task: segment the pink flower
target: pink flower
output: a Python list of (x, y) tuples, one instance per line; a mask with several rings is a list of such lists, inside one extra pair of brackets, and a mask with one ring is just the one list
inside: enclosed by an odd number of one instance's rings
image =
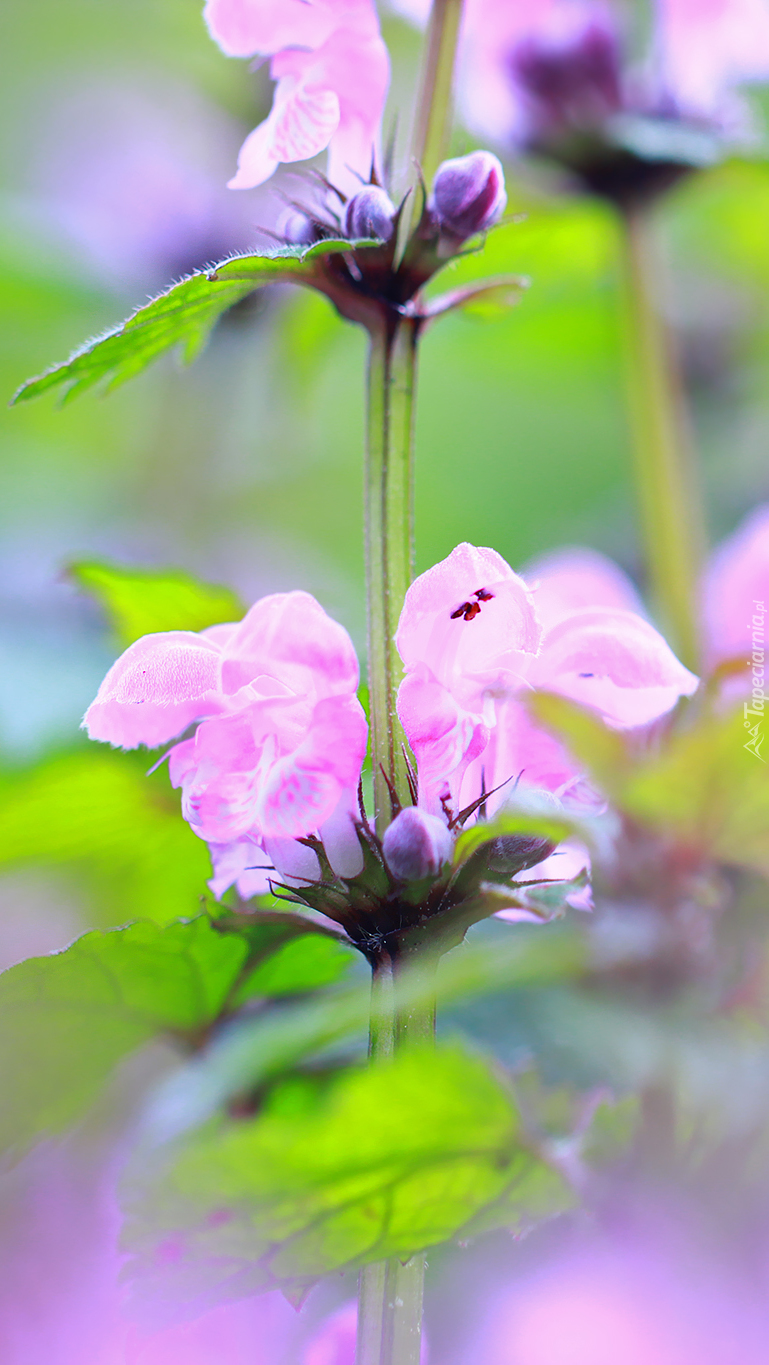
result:
[(658, 0), (657, 38), (659, 59), (663, 81), (683, 108), (706, 114), (716, 113), (725, 93), (744, 81), (767, 79), (769, 75), (769, 6), (765, 0)]
[(317, 875), (317, 859), (296, 839), (319, 831), (340, 863), (340, 871), (357, 870), (359, 852), (351, 821), (367, 735), (365, 716), (356, 696), (359, 666), (349, 636), (308, 593), (270, 595), (256, 603), (239, 624), (215, 626), (198, 634), (178, 631), (146, 636), (132, 645), (111, 668), (83, 722), (91, 737), (126, 747), (163, 744), (197, 722), (196, 734), (171, 748), (169, 766), (173, 784), (182, 788), (182, 810), (195, 832), (211, 844), (215, 875), (211, 886), (218, 894), (235, 880), (245, 896), (266, 888), (266, 875), (254, 875), (255, 866), (274, 864), (286, 875)]
[[(521, 702), (522, 694), (533, 687), (555, 691), (593, 709), (613, 728), (641, 727), (669, 711), (681, 695), (691, 695), (699, 681), (677, 660), (661, 636), (642, 617), (622, 607), (600, 606), (565, 614), (550, 607), (550, 626), (543, 636), (531, 590), (494, 551), (461, 544), (447, 559), (420, 577), (408, 591), (396, 638), (406, 672), (399, 696), (399, 714), (418, 763), (420, 804), (435, 814), (449, 806), (456, 811), (487, 791), (514, 780), (578, 800), (581, 773), (557, 741), (533, 724)], [(503, 804), (510, 790), (491, 797), (491, 810)]]
[(711, 557), (705, 572), (703, 586), (703, 603), (706, 649), (709, 662), (714, 665), (724, 660), (751, 656), (755, 614), (765, 617), (769, 593), (769, 504), (763, 504), (752, 511), (732, 535), (719, 546)]
[(236, 176), (229, 182), (231, 188), (248, 189), (267, 181), (279, 164), (303, 161), (329, 148), (328, 176), (340, 188), (358, 188), (360, 175), (367, 178), (378, 147), (379, 129), (389, 81), (389, 57), (380, 33), (374, 0), (207, 0), (204, 15), (212, 37), (229, 57), (270, 57), (270, 73), (276, 83), (272, 109), (267, 119), (250, 134), (241, 148)]
[(357, 1303), (350, 1302), (328, 1317), (305, 1349), (301, 1365), (354, 1365), (356, 1349), (357, 1325)]

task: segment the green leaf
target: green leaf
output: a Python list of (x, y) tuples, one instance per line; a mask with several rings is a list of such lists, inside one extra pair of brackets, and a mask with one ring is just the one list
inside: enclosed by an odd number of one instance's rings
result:
[(458, 311), (483, 320), (493, 320), (503, 316), (521, 301), (522, 296), (531, 283), (527, 277), (517, 275), (495, 277), (462, 287), (431, 298), (425, 307), (425, 316), (430, 320)]
[(467, 862), (474, 853), (485, 845), (499, 838), (507, 838), (518, 835), (530, 838), (547, 840), (550, 844), (557, 844), (574, 832), (575, 826), (573, 821), (546, 810), (512, 810), (499, 812), (491, 821), (480, 821), (459, 835), (454, 846), (453, 863), (456, 868)]
[[(262, 997), (307, 991), (337, 978), (349, 964), (351, 953), (329, 939), (322, 939), (334, 951), (318, 955), (312, 950), (315, 937), (301, 921), (287, 916), (283, 924), (276, 915), (252, 926), (247, 935), (220, 931), (206, 915), (164, 927), (141, 922), (122, 930), (86, 934), (61, 953), (25, 961), (0, 976), (0, 1069), (5, 1087), (0, 1124), (0, 1148), (19, 1151), (35, 1137), (65, 1128), (88, 1109), (120, 1059), (152, 1038), (163, 1036), (176, 1040), (185, 1052), (203, 1043), (210, 1026), (254, 993), (254, 980)], [(273, 954), (279, 963), (271, 978), (277, 989), (272, 991), (269, 968)]]
[(125, 646), (146, 634), (161, 631), (180, 630), (200, 631), (215, 624), (240, 620), (247, 610), (235, 593), (225, 587), (206, 583), (181, 570), (156, 570), (128, 568), (99, 561), (79, 561), (70, 565), (68, 571), (79, 587), (97, 599), (104, 608), (115, 631)]
[(18, 1151), (36, 1136), (64, 1129), (89, 1107), (119, 1059), (162, 1031), (188, 1037), (207, 1026), (216, 1017), (244, 962), (247, 950), (244, 940), (218, 934), (205, 916), (189, 923), (178, 923), (162, 929), (150, 924), (136, 924), (127, 929), (86, 934), (64, 952), (25, 961), (0, 976), (0, 1070), (3, 1076), (4, 1098), (0, 1120), (0, 1147)]
[(140, 372), (165, 351), (178, 347), (185, 364), (199, 355), (220, 315), (257, 288), (272, 283), (292, 282), (310, 284), (320, 278), (320, 266), (325, 255), (352, 248), (350, 242), (324, 241), (308, 248), (284, 247), (271, 253), (236, 256), (206, 271), (194, 272), (133, 313), (125, 322), (81, 346), (67, 361), (24, 383), (14, 396), (13, 403), (28, 401), (61, 386), (66, 402), (102, 381), (109, 391)]
[(133, 1269), (145, 1293), (157, 1300), (246, 1294), (278, 1284), (293, 1291), (327, 1273), (392, 1256), (404, 1257), (456, 1235), (489, 1206), (504, 1204), (504, 1224), (520, 1230), (543, 1208), (567, 1207), (572, 1199), (560, 1180), (525, 1145), (511, 1094), (482, 1061), (455, 1047), (413, 1049), (388, 1062), (334, 1076), (330, 1082), (292, 1081), (277, 1088), (261, 1117), (240, 1123), (216, 1121), (158, 1162), (148, 1178), (145, 1153), (138, 1164), (137, 1187), (129, 1198), (128, 1248), (136, 1254)]
[(85, 879), (90, 919), (109, 927), (138, 917), (164, 923), (197, 913), (211, 873), (207, 847), (180, 817), (178, 800), (163, 771), (147, 778), (144, 769), (147, 761), (95, 748), (62, 755), (34, 767), (0, 776), (0, 868), (29, 865), (48, 867)]

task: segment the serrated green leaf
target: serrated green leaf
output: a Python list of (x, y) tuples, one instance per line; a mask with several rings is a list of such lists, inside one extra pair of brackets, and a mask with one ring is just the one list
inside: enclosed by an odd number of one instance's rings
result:
[(110, 390), (140, 372), (164, 352), (177, 347), (188, 364), (200, 353), (220, 315), (260, 286), (283, 282), (312, 283), (324, 256), (343, 249), (351, 250), (351, 242), (327, 241), (308, 248), (285, 247), (268, 254), (248, 254), (234, 257), (208, 270), (194, 272), (133, 313), (125, 322), (80, 347), (69, 359), (22, 385), (11, 402), (25, 402), (62, 386), (66, 402), (102, 381)]
[[(448, 1046), (403, 1052), (393, 1061), (338, 1075), (325, 1086), (308, 1087), (285, 1106), (279, 1090), (270, 1108), (254, 1121), (213, 1123), (163, 1159), (149, 1179), (139, 1173), (139, 1190), (129, 1197), (130, 1220), (126, 1240), (143, 1293), (172, 1300), (194, 1295), (206, 1281), (211, 1293), (214, 1266), (218, 1293), (231, 1297), (276, 1285), (295, 1289), (327, 1273), (391, 1256), (409, 1257), (414, 1251), (450, 1239), (489, 1206), (506, 1200), (506, 1224), (519, 1226), (542, 1205), (542, 1162), (524, 1145), (512, 1096), (481, 1060)], [(571, 1198), (554, 1174), (564, 1208)]]
[(173, 630), (200, 631), (215, 624), (240, 620), (246, 609), (234, 592), (223, 586), (206, 583), (181, 570), (158, 570), (130, 568), (99, 561), (79, 561), (70, 565), (68, 572), (80, 588), (96, 598), (105, 609), (111, 624), (123, 644), (127, 645), (148, 633)]

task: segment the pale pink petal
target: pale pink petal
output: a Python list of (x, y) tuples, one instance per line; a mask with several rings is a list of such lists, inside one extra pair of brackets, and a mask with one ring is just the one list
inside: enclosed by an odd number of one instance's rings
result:
[(255, 743), (251, 713), (243, 711), (234, 715), (211, 719), (202, 723), (193, 738), (173, 748), (169, 760), (169, 774), (173, 786), (182, 786), (182, 813), (199, 837), (214, 843), (231, 843), (247, 836), (259, 838), (260, 832), (256, 822), (256, 805), (260, 783), (264, 778), (262, 761), (264, 745)]
[(725, 94), (742, 80), (769, 79), (769, 4), (764, 0), (658, 0), (658, 56), (663, 76), (669, 92), (681, 107), (694, 113), (715, 114)]
[(194, 721), (221, 711), (220, 684), (222, 654), (215, 644), (191, 632), (173, 631), (146, 636), (132, 644), (110, 669), (84, 718), (83, 725), (91, 738), (129, 749), (142, 744), (153, 747), (176, 737)]
[(628, 576), (611, 560), (592, 549), (579, 547), (557, 551), (534, 560), (524, 570), (524, 577), (531, 591), (535, 609), (544, 632), (574, 612), (593, 607), (617, 608), (644, 615), (644, 608), (639, 595)]
[(300, 843), (297, 838), (290, 836), (270, 836), (265, 837), (264, 844), (268, 855), (267, 861), (272, 863), (276, 870), (274, 875), (279, 880), (304, 882), (317, 880), (320, 874), (320, 868), (317, 856), (309, 847)]
[(693, 695), (699, 680), (679, 662), (661, 635), (646, 621), (630, 612), (606, 609), (579, 612), (562, 621), (547, 633), (541, 653), (529, 675), (532, 685), (557, 692), (598, 711), (609, 724), (621, 728), (640, 727), (667, 713), (681, 697)]
[(247, 613), (228, 645), (223, 672), (226, 686), (233, 690), (263, 673), (275, 678), (297, 693), (310, 689), (319, 697), (356, 691), (359, 679), (359, 667), (353, 644), (346, 630), (329, 616), (309, 593), (298, 592), (274, 594), (261, 599)]
[(274, 54), (287, 47), (317, 48), (324, 43), (339, 21), (341, 6), (338, 0), (259, 0), (207, 0), (204, 10), (204, 18), (212, 37), (228, 56), (245, 57)]
[(242, 840), (227, 844), (209, 844), (214, 876), (208, 881), (208, 886), (218, 900), (230, 886), (235, 885), (241, 897), (246, 900), (269, 892), (270, 871), (264, 870), (270, 859), (262, 846), (247, 840)]
[[(706, 571), (703, 596), (708, 660), (712, 664), (732, 658), (751, 659), (754, 630), (765, 634), (767, 604), (769, 600), (769, 503), (754, 509), (733, 534), (716, 550)], [(762, 637), (761, 648), (766, 643)]]
[(235, 190), (254, 188), (268, 180), (277, 168), (279, 161), (273, 150), (273, 128), (269, 118), (250, 133), (240, 149), (236, 174), (227, 183), (228, 188)]
[(459, 787), (465, 767), (485, 748), (489, 732), (478, 717), (459, 708), (449, 691), (423, 670), (417, 669), (403, 680), (398, 695), (398, 713), (409, 743), (417, 760), (420, 806), (435, 813), (441, 811), (441, 797), (450, 795), (453, 787)]
[(275, 762), (260, 784), (257, 805), (257, 819), (266, 837), (300, 837), (316, 831), (332, 816), (345, 790), (354, 794), (365, 753), (367, 736), (365, 713), (355, 697), (332, 697), (319, 702), (315, 709), (306, 737), (300, 746)]
[(464, 544), (457, 547), (448, 558), (421, 575), (408, 590), (396, 634), (396, 644), (407, 670), (417, 664), (425, 664), (439, 682), (453, 690), (458, 689), (465, 705), (470, 705), (475, 681), (503, 671), (515, 671), (526, 655), (537, 653), (540, 631), (526, 585), (495, 551)]
[(319, 833), (332, 868), (337, 876), (349, 878), (357, 876), (362, 870), (364, 865), (363, 852), (356, 833), (355, 822), (361, 818), (353, 792), (348, 788), (343, 794), (334, 811), (319, 827)]

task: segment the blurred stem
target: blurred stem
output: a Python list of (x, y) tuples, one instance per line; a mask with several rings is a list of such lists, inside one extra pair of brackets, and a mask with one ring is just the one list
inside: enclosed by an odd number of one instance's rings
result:
[(413, 135), (412, 155), (428, 184), (448, 150), (450, 140), (454, 68), (463, 4), (463, 0), (433, 0), (425, 41)]
[(402, 747), (405, 739), (397, 717), (396, 702), (402, 671), (394, 637), (404, 597), (412, 577), (413, 561), (413, 410), (418, 322), (414, 319), (389, 319), (371, 334), (369, 354), (367, 452), (365, 484), (369, 693), (376, 827), (380, 837), (391, 820), (390, 787), (406, 802), (406, 770)]
[(635, 472), (648, 578), (663, 629), (682, 661), (696, 671), (699, 659), (697, 588), (704, 547), (704, 514), (677, 355), (657, 302), (660, 278), (653, 238), (653, 226), (648, 208), (633, 208), (623, 212), (623, 255), (629, 397), (635, 449)]
[[(364, 1267), (359, 1275), (357, 1365), (420, 1365), (425, 1265), (424, 1253), (417, 1253), (404, 1263), (396, 1257)], [(431, 953), (414, 953), (399, 959), (384, 951), (373, 973), (369, 1054), (372, 1060), (388, 1060), (402, 1046), (433, 1041), (435, 1029), (435, 1011), (433, 981), (437, 958)], [(409, 963), (409, 1003), (401, 1009), (398, 1002), (398, 980), (400, 967)], [(418, 978), (424, 978), (424, 992), (413, 990)]]

